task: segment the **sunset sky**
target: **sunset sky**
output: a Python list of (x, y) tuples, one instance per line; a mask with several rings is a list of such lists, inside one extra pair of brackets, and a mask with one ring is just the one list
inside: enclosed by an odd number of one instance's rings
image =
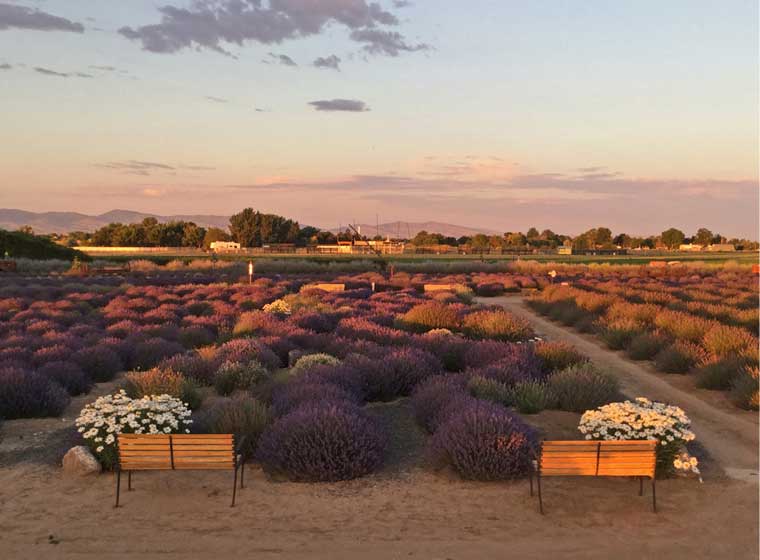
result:
[(364, 0), (0, 0), (0, 207), (40, 211), (64, 210), (97, 213), (119, 208), (164, 214), (230, 214), (246, 206), (290, 216), (305, 224), (329, 227), (348, 222), (436, 220), (508, 232), (535, 226), (573, 234), (602, 224), (633, 234), (657, 233), (672, 225), (693, 233), (701, 225), (728, 236), (758, 237), (758, 3), (754, 0), (519, 0), (429, 0), (368, 2)]

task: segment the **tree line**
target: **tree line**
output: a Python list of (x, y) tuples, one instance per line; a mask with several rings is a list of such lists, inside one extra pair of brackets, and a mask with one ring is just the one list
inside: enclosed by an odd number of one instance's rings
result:
[(758, 248), (758, 242), (735, 238), (729, 239), (719, 234), (713, 234), (708, 228), (699, 228), (694, 236), (688, 237), (680, 230), (671, 227), (660, 234), (646, 237), (634, 236), (622, 233), (613, 236), (613, 232), (607, 227), (593, 228), (574, 237), (562, 234), (557, 234), (547, 229), (540, 232), (533, 226), (524, 234), (520, 232), (507, 232), (502, 235), (490, 235), (480, 234), (455, 238), (421, 230), (410, 242), (417, 247), (426, 247), (444, 245), (457, 247), (466, 246), (475, 250), (501, 249), (522, 250), (538, 250), (555, 249), (562, 246), (571, 247), (575, 250), (610, 250), (619, 248), (630, 249), (653, 249), (657, 248), (678, 249), (681, 244), (690, 243), (703, 246), (712, 244), (729, 243), (735, 245), (738, 250), (750, 250)]
[[(335, 244), (339, 240), (369, 239), (349, 229), (337, 234), (310, 226), (301, 227), (297, 221), (275, 214), (265, 213), (247, 208), (231, 217), (228, 228), (204, 227), (188, 221), (174, 221), (160, 223), (154, 218), (145, 218), (142, 222), (130, 224), (111, 223), (91, 233), (73, 232), (61, 240), (70, 247), (83, 246), (125, 246), (148, 247), (162, 246), (196, 248), (208, 248), (214, 241), (236, 241), (243, 247), (259, 247), (277, 244), (292, 244), (298, 246), (321, 244)], [(417, 247), (447, 246), (458, 247), (466, 246), (473, 250), (552, 250), (564, 246), (576, 250), (660, 248), (678, 249), (681, 244), (688, 243), (704, 246), (721, 243), (730, 243), (740, 250), (757, 250), (759, 243), (747, 239), (727, 238), (706, 228), (700, 228), (691, 236), (676, 228), (670, 228), (657, 235), (644, 237), (618, 233), (614, 235), (611, 229), (606, 227), (593, 228), (576, 236), (555, 233), (551, 230), (532, 227), (525, 232), (506, 232), (501, 235), (480, 234), (455, 238), (434, 232), (420, 231), (408, 242)]]

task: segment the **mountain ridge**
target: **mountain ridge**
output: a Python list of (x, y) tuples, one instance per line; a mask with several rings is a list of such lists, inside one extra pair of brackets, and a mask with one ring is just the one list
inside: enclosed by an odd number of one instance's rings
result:
[[(34, 212), (17, 209), (0, 208), (0, 228), (14, 230), (24, 226), (31, 226), (36, 233), (44, 234), (80, 231), (91, 232), (110, 223), (135, 223), (149, 217), (155, 218), (162, 223), (174, 220), (191, 221), (203, 227), (218, 227), (226, 229), (229, 224), (229, 216), (197, 214), (164, 215), (121, 209), (115, 209), (101, 214), (91, 215), (78, 212)], [(420, 230), (452, 237), (470, 236), (478, 233), (499, 234), (495, 230), (465, 226), (434, 221), (416, 222), (396, 221), (377, 225), (360, 224), (356, 226), (365, 236), (372, 237), (378, 234), (384, 237), (414, 237)], [(329, 231), (337, 232), (337, 228)], [(341, 229), (345, 231), (346, 226)]]

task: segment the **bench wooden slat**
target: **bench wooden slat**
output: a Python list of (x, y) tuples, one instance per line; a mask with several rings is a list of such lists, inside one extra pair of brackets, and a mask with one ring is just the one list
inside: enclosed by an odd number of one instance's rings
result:
[(645, 476), (654, 477), (657, 441), (635, 441), (610, 441), (580, 440), (578, 441), (544, 441), (541, 445), (541, 454), (538, 462), (541, 475), (548, 476), (574, 475), (581, 476)]
[(119, 466), (124, 470), (209, 470), (234, 469), (236, 465), (236, 453), (234, 447), (234, 435), (228, 434), (119, 434), (118, 439)]

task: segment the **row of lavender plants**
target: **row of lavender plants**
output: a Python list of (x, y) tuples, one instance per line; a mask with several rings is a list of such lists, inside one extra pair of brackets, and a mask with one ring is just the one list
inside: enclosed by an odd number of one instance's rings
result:
[[(375, 293), (361, 286), (344, 292), (298, 291), (309, 278), (260, 279), (251, 285), (189, 284), (154, 286), (119, 286), (112, 283), (26, 288), (35, 292), (33, 297), (20, 291), (2, 299), (3, 332), (0, 404), (5, 418), (59, 414), (70, 395), (85, 391), (92, 383), (110, 380), (121, 370), (127, 370), (122, 387), (132, 399), (151, 399), (153, 394), (177, 396), (194, 411), (192, 429), (201, 432), (235, 433), (246, 438), (249, 456), (257, 458), (269, 473), (295, 480), (320, 481), (353, 478), (376, 470), (383, 463), (388, 436), (385, 426), (364, 405), (413, 395), (418, 417), (432, 434), (431, 453), (469, 478), (509, 478), (525, 472), (525, 452), (536, 436), (517, 416), (551, 407), (581, 412), (617, 398), (616, 381), (596, 370), (571, 348), (559, 344), (536, 342), (528, 324), (499, 308), (470, 305), (471, 294), (463, 290), (426, 295), (412, 288)], [(455, 383), (457, 391), (444, 391), (437, 420), (425, 420), (423, 400), (441, 384)], [(89, 442), (104, 464), (112, 457), (106, 442)], [(476, 430), (480, 448), (456, 448)], [(366, 276), (354, 281), (366, 285)], [(471, 458), (466, 466), (462, 454)]]
[[(726, 391), (737, 407), (758, 409), (757, 279), (747, 274), (736, 274), (732, 285), (726, 284), (728, 278), (683, 277), (689, 279), (680, 286), (634, 277), (623, 283), (618, 281), (586, 279), (567, 285), (553, 285), (528, 299), (529, 304), (537, 310), (555, 320), (584, 332), (596, 334), (612, 349), (625, 351), (633, 360), (652, 360), (659, 370), (666, 373), (694, 374), (696, 385), (701, 388)], [(723, 304), (708, 303), (715, 297), (712, 291), (723, 295)], [(725, 307), (733, 308), (733, 313), (718, 312)], [(702, 283), (703, 289), (699, 291), (694, 283)], [(711, 313), (702, 313), (706, 305)]]
[[(214, 272), (163, 271), (151, 274), (131, 274), (127, 285), (120, 278), (98, 277), (20, 277), (7, 279), (0, 288), (0, 418), (58, 416), (69, 402), (69, 397), (88, 392), (94, 383), (110, 381), (121, 370), (149, 370), (163, 359), (228, 337), (239, 316), (290, 292), (296, 291), (305, 283), (324, 279), (321, 274), (284, 276), (273, 279), (261, 278), (252, 285), (213, 282)], [(365, 286), (364, 294), (373, 281), (380, 288), (396, 290), (429, 282), (431, 277), (398, 273), (390, 281), (374, 273), (336, 278), (351, 288)], [(318, 334), (331, 330), (346, 313), (334, 312), (319, 315), (300, 314), (295, 324)], [(409, 309), (403, 305), (378, 309), (374, 324), (386, 323), (395, 311)], [(480, 279), (493, 284), (493, 276), (467, 278), (475, 286)], [(514, 285), (532, 286), (531, 278), (523, 277)], [(442, 277), (439, 282), (456, 282), (463, 278)], [(350, 332), (350, 323), (341, 325), (341, 332)], [(289, 344), (287, 340), (279, 343), (280, 347)]]

